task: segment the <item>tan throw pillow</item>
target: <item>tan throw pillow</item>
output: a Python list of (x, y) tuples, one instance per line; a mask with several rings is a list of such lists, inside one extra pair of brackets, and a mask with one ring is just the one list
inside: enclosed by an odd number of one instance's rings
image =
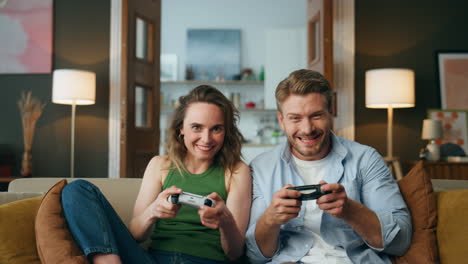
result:
[(437, 237), (439, 244), (440, 263), (466, 263), (468, 259), (468, 252), (467, 248), (468, 242), (468, 189), (462, 190), (440, 191), (437, 196), (438, 221), (437, 228)]
[(394, 259), (394, 263), (403, 263), (420, 264), (438, 263), (438, 253), (436, 237), (436, 228), (437, 214), (435, 196), (432, 188), (432, 184), (428, 175), (424, 169), (422, 160), (415, 165), (405, 177), (398, 182), (399, 187), (403, 197), (411, 213), (413, 232), (411, 245), (408, 251), (402, 256)]
[(81, 250), (75, 242), (69, 230), (63, 214), (61, 203), (61, 193), (67, 182), (66, 180), (61, 180), (50, 189), (44, 197), (37, 213), (35, 225), (37, 250), (40, 258), (43, 264), (60, 263), (78, 264), (89, 263)]
[(42, 196), (38, 197), (11, 202), (0, 206), (0, 263), (5, 264), (41, 264), (41, 263), (36, 250), (36, 246), (34, 230), (34, 218), (41, 202)]

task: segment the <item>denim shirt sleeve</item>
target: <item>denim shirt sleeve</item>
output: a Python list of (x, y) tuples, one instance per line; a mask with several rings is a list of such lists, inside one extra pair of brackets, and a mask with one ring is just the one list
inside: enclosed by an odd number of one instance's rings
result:
[(382, 240), (383, 248), (375, 248), (365, 242), (370, 248), (378, 252), (382, 252), (387, 254), (400, 256), (404, 254), (410, 245), (412, 232), (411, 219), (409, 211), (402, 197), (397, 184), (391, 175), (385, 163), (379, 154), (373, 149), (369, 153), (368, 158), (365, 163), (366, 165), (361, 169), (362, 181), (362, 188), (361, 197), (363, 204), (375, 212), (379, 220), (381, 227)]
[(247, 230), (246, 237), (246, 246), (247, 248), (246, 253), (251, 263), (266, 263), (272, 259), (264, 256), (261, 252), (257, 244), (255, 236), (256, 225), (258, 220), (266, 209), (268, 205), (262, 192), (257, 180), (254, 176), (255, 170), (251, 167), (253, 179), (253, 193), (251, 210), (249, 226)]

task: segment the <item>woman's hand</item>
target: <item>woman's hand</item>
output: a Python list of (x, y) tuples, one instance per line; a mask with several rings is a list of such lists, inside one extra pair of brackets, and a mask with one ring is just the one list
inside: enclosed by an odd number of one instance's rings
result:
[(198, 213), (200, 216), (201, 223), (205, 226), (212, 229), (217, 229), (223, 224), (225, 220), (230, 214), (230, 213), (223, 200), (216, 192), (214, 192), (207, 196), (215, 201), (215, 207), (202, 206), (198, 211)]
[(168, 197), (173, 194), (178, 194), (183, 193), (181, 189), (175, 186), (173, 186), (159, 193), (156, 199), (149, 207), (150, 212), (151, 216), (157, 218), (161, 219), (166, 218), (172, 218), (176, 216), (179, 209), (180, 209), (180, 205), (174, 205), (168, 201)]

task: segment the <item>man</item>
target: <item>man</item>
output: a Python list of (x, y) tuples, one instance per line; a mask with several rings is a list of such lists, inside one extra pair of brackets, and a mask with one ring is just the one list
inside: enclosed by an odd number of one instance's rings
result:
[[(321, 74), (310, 70), (298, 70), (290, 74), (288, 78), (280, 82), (276, 90), (279, 123), (287, 138), (287, 142), (276, 147), (272, 150), (259, 155), (251, 164), (253, 180), (253, 200), (249, 227), (246, 235), (247, 255), (252, 263), (282, 263), (286, 262), (311, 263), (390, 263), (390, 255), (402, 255), (410, 245), (412, 232), (410, 215), (397, 185), (381, 157), (373, 148), (356, 143), (334, 135), (331, 130), (332, 119), (331, 106), (332, 95), (329, 83)], [(323, 183), (322, 190), (332, 192), (314, 200), (300, 202), (301, 193), (286, 187)]]

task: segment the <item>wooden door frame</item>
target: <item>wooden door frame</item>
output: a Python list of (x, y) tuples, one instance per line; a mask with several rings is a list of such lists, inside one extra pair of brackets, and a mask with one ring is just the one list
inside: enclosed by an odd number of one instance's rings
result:
[[(334, 8), (333, 13), (333, 47), (334, 57), (333, 68), (334, 84), (339, 94), (337, 104), (337, 116), (335, 126), (335, 132), (339, 135), (354, 141), (355, 136), (354, 107), (354, 74), (355, 70), (354, 55), (355, 57), (354, 4), (355, 0), (350, 0), (344, 1), (338, 0), (334, 0), (333, 4)], [(121, 136), (125, 132), (121, 127), (121, 117), (126, 115), (125, 108), (121, 105), (126, 103), (122, 101), (122, 93), (125, 92), (127, 80), (126, 75), (127, 54), (126, 49), (127, 43), (126, 28), (127, 24), (122, 22), (126, 20), (127, 0), (111, 0), (110, 51), (109, 101), (109, 128), (108, 132), (109, 142), (109, 147), (108, 178), (119, 178), (121, 174), (121, 164), (120, 155), (122, 151), (120, 142)]]

